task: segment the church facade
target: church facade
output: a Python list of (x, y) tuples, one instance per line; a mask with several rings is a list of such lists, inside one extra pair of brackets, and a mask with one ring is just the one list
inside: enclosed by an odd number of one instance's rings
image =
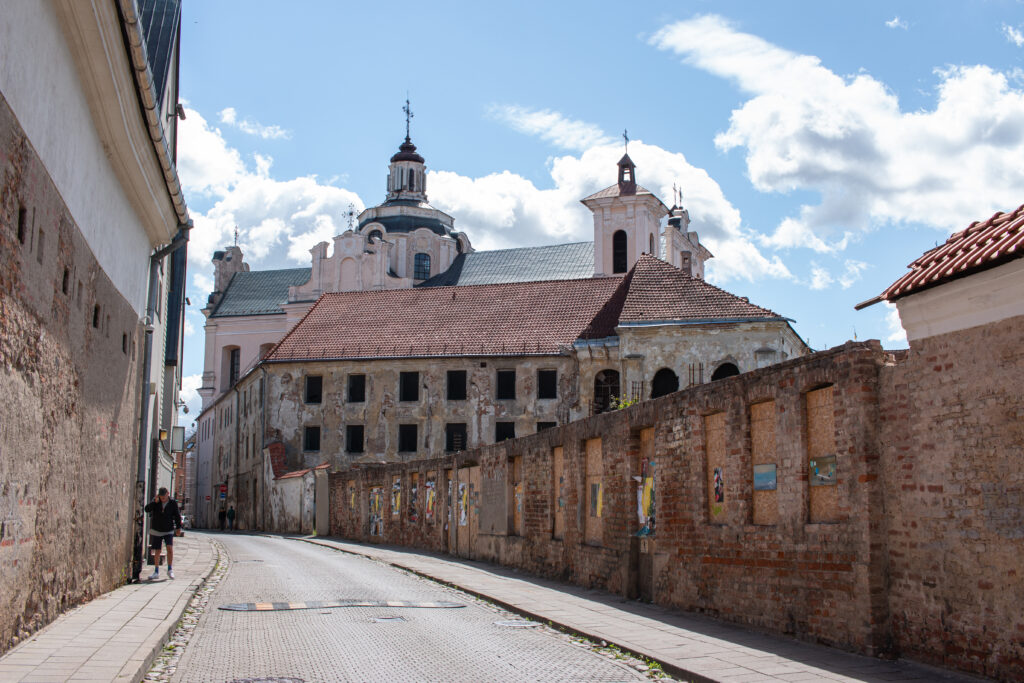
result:
[[(515, 438), (627, 404), (806, 354), (809, 350), (784, 317), (705, 282), (704, 263), (712, 256), (689, 226), (689, 215), (679, 206), (668, 207), (636, 181), (636, 167), (627, 154), (618, 162), (618, 182), (580, 201), (594, 213), (594, 242), (489, 251), (474, 251), (467, 234), (455, 230), (453, 218), (427, 204), (425, 162), (408, 137), (390, 161), (385, 202), (360, 213), (357, 225), (335, 238), (332, 252), (324, 242), (311, 248), (311, 268), (251, 272), (237, 246), (215, 253), (215, 290), (208, 300), (202, 414), (197, 422), (199, 451), (198, 499), (226, 483), (225, 504), (234, 504), (244, 529), (274, 527), (267, 494), (280, 474), (320, 465), (412, 460)], [(216, 504), (198, 513), (198, 523), (213, 523)], [(277, 455), (274, 468), (267, 466), (271, 443)]]

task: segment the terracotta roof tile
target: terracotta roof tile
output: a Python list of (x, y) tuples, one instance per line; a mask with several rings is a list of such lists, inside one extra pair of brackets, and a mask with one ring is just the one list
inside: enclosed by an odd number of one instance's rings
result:
[(775, 312), (752, 304), (745, 298), (739, 297), (712, 285), (701, 279), (691, 277), (668, 263), (644, 253), (638, 260), (631, 273), (632, 277), (619, 316), (619, 324), (661, 321), (712, 321), (718, 319), (738, 320), (785, 319)]
[(928, 251), (909, 265), (910, 271), (887, 288), (878, 298), (859, 304), (858, 309), (881, 300), (891, 301), (957, 278), (1000, 265), (1010, 260), (1024, 256), (1024, 204), (1011, 212), (998, 212), (984, 222), (974, 222), (965, 229), (950, 236), (944, 244)]
[(623, 279), (619, 277), (470, 286), (425, 288), (324, 294), (268, 356), (267, 362), (320, 359), (486, 355), (547, 355), (559, 353), (559, 346), (570, 345), (589, 326)]

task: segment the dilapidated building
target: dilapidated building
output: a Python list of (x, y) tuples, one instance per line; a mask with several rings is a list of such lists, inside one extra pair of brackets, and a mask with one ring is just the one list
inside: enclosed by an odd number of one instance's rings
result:
[(215, 254), (216, 288), (207, 305), (206, 369), (203, 382), (204, 411), (199, 420), (200, 462), (207, 461), (212, 485), (228, 484), (223, 504), (234, 504), (241, 526), (279, 525), (268, 519), (265, 448), (278, 443), (290, 470), (363, 461), (399, 461), (464, 450), (535, 432), (613, 408), (803, 355), (809, 350), (784, 317), (707, 283), (702, 276), (710, 252), (701, 245), (684, 208), (667, 208), (654, 194), (636, 183), (636, 167), (627, 154), (618, 162), (618, 182), (582, 200), (594, 215), (594, 242), (474, 252), (465, 234), (453, 231), (454, 219), (427, 205), (422, 160), (408, 138), (391, 161), (386, 202), (361, 213), (357, 227), (337, 237), (331, 257), (324, 242), (312, 249), (312, 268), (251, 272), (237, 246)]

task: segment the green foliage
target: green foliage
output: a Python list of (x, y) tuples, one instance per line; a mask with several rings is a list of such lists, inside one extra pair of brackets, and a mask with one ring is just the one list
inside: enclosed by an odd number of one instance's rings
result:
[(639, 398), (631, 398), (617, 397), (613, 396), (611, 399), (611, 408), (615, 410), (620, 410), (634, 405), (639, 402)]

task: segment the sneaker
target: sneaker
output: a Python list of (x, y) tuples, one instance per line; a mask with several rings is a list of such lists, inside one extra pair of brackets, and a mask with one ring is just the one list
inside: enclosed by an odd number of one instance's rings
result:
[(168, 568), (167, 572), (169, 579), (173, 580), (175, 578), (173, 570), (173, 569)]
[(159, 573), (158, 571), (154, 571), (153, 573), (149, 575), (148, 580), (153, 581), (153, 580), (157, 580), (159, 577)]

